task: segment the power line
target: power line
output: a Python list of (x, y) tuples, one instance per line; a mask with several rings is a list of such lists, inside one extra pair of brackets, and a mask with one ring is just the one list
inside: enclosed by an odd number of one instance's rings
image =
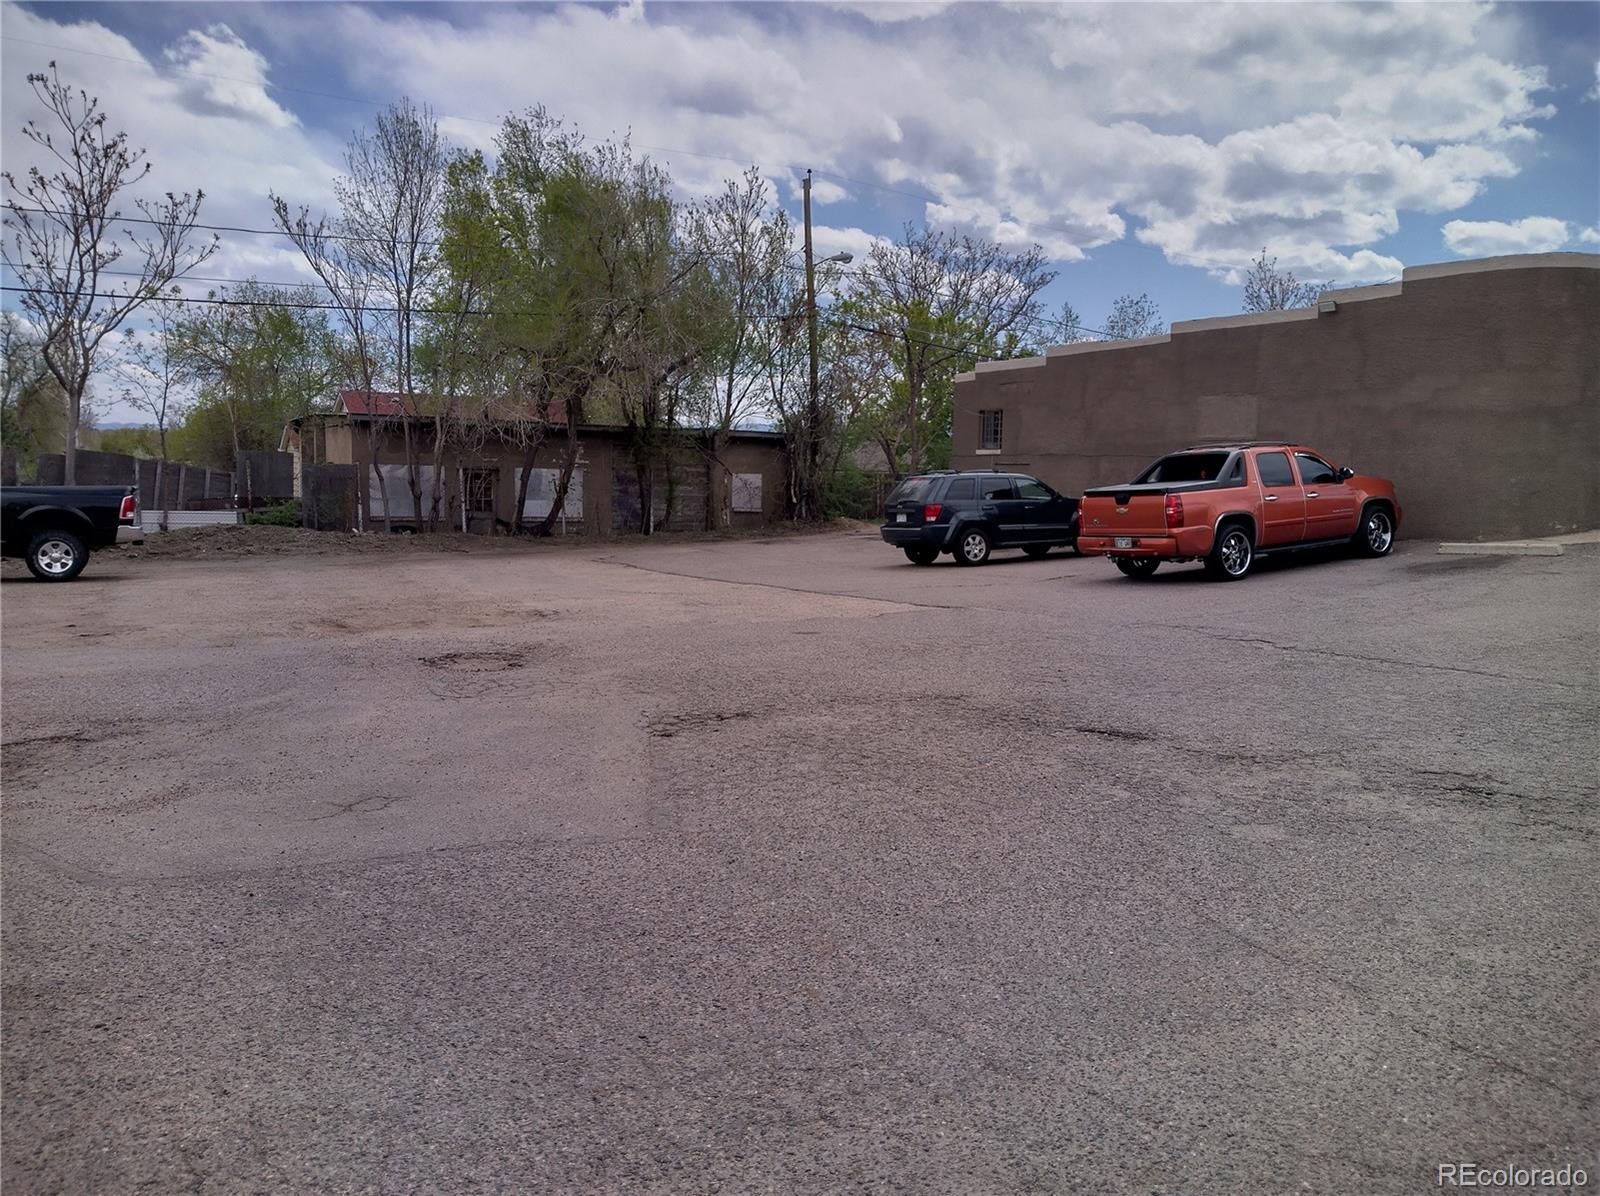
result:
[[(208, 297), (171, 296), (158, 294), (149, 297), (144, 301), (153, 302), (260, 308), (273, 307), (313, 310), (341, 311), (347, 309), (337, 304), (322, 304), (273, 300), (255, 300)], [(124, 299), (132, 297), (125, 293), (111, 292), (79, 292), (48, 288), (2, 285), (0, 291), (66, 296), (75, 295), (83, 299)], [(497, 313), (486, 311), (442, 309), (411, 307), (407, 308), (361, 305), (362, 312), (398, 314), (405, 311), (411, 314), (489, 316)]]
[[(148, 298), (146, 302), (233, 307), (336, 311), (346, 310), (340, 305), (267, 300), (157, 295)], [(934, 348), (976, 358), (983, 354), (970, 346), (958, 346), (901, 333), (888, 333), (885, 329), (852, 321), (827, 313), (819, 313), (819, 318), (831, 324), (880, 335), (893, 335), (923, 347)], [(397, 314), (490, 317), (497, 315), (516, 315), (524, 313), (466, 309), (406, 308), (386, 306), (362, 306), (361, 311), (376, 314)], [(113, 292), (77, 292), (48, 288), (7, 285), (0, 285), (0, 290), (5, 292), (78, 296), (82, 299), (127, 299), (128, 294)], [(771, 320), (798, 319), (797, 313), (760, 313), (756, 318)]]
[[(1109, 339), (1109, 333), (1080, 324), (1070, 327), (1063, 321), (1040, 315), (1022, 318), (1017, 322), (1034, 330), (1044, 327), (1067, 336), (1073, 331), (1088, 332)], [(263, 285), (287, 288), (306, 286), (327, 289), (327, 285), (320, 280), (307, 279), (296, 282), (271, 282), (254, 278), (240, 279), (188, 275), (182, 280), (236, 285), (246, 281), (255, 281)], [(191, 227), (211, 231), (282, 237), (293, 240), (291, 234), (281, 229), (257, 229), (196, 223)], [(889, 281), (891, 276), (864, 266), (837, 271), (840, 275), (859, 279), (870, 278)], [(322, 235), (328, 239), (364, 241), (374, 243), (391, 243), (384, 239), (330, 233)], [(162, 222), (142, 217), (119, 216), (112, 218), (117, 223), (158, 224)], [(46, 209), (9, 203), (10, 207), (23, 211), (42, 214), (53, 214)], [(102, 269), (101, 274), (129, 277), (143, 277), (137, 273)], [(803, 264), (784, 262), (784, 269), (803, 270)], [(417, 245), (439, 246), (440, 241), (417, 241)], [(395, 242), (406, 246), (413, 242)]]
[[(384, 108), (384, 101), (301, 88), (275, 82), (262, 78), (246, 78), (172, 67), (169, 73), (198, 78), (238, 83), (374, 108)], [(810, 169), (814, 175), (928, 203), (941, 204), (947, 202), (937, 195), (914, 192), (830, 171), (802, 167), (794, 164), (776, 163), (777, 168), (796, 173)], [(2, 35), (0, 39), (41, 48), (94, 57), (157, 70), (149, 61), (7, 35)], [(630, 142), (641, 149), (662, 154), (677, 154), (710, 160), (763, 167), (747, 157)], [(1078, 234), (1068, 229), (1007, 214), (1006, 218), (1018, 224), (1075, 238)], [(438, 113), (447, 119), (492, 126), (502, 125), (504, 120), (454, 114)]]

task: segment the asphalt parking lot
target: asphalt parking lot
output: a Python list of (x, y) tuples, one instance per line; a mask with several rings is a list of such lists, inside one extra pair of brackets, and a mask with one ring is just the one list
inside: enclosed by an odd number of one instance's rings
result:
[(593, 547), (476, 558), (447, 554), (190, 562), (97, 558), (78, 584), (4, 583), (4, 1182), (9, 1191), (417, 1191), (1422, 1192), (1442, 1162), (1580, 1164), (1600, 1184), (1600, 894), (1597, 843), (1600, 552), (1585, 546), (1551, 558), (1442, 557), (1408, 543), (1389, 559), (1270, 564), (1242, 584), (1211, 584), (1193, 567), (1130, 583), (1097, 559), (999, 557), (986, 568), (914, 568), (868, 533), (730, 543)]

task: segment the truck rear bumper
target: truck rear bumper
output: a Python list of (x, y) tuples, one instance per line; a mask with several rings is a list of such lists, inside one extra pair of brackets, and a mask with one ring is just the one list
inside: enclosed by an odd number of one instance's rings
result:
[[(1077, 543), (1079, 551), (1086, 555), (1103, 555), (1138, 558), (1183, 559), (1197, 559), (1205, 556), (1211, 548), (1214, 533), (1210, 527), (1179, 528), (1167, 535), (1133, 535), (1122, 537), (1107, 535), (1079, 536)], [(1127, 542), (1122, 545), (1118, 544), (1119, 539)]]
[(138, 525), (118, 525), (115, 542), (118, 545), (143, 544), (145, 536), (142, 527)]

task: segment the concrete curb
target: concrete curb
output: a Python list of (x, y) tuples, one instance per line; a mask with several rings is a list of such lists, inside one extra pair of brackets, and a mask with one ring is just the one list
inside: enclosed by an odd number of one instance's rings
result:
[(1480, 543), (1462, 542), (1441, 543), (1437, 551), (1441, 554), (1507, 556), (1564, 556), (1564, 547), (1557, 543), (1530, 541), (1509, 541)]

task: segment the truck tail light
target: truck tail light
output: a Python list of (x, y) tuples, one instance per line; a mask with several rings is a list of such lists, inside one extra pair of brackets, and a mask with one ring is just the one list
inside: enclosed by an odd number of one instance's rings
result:
[(1181, 495), (1172, 494), (1165, 497), (1165, 523), (1168, 528), (1177, 528), (1183, 526), (1184, 520), (1184, 509)]
[(923, 516), (925, 523), (932, 523), (937, 520), (942, 510), (942, 504), (936, 503), (931, 503), (924, 506)]
[(137, 500), (135, 495), (129, 494), (123, 498), (119, 512), (119, 522), (131, 522), (134, 518)]

